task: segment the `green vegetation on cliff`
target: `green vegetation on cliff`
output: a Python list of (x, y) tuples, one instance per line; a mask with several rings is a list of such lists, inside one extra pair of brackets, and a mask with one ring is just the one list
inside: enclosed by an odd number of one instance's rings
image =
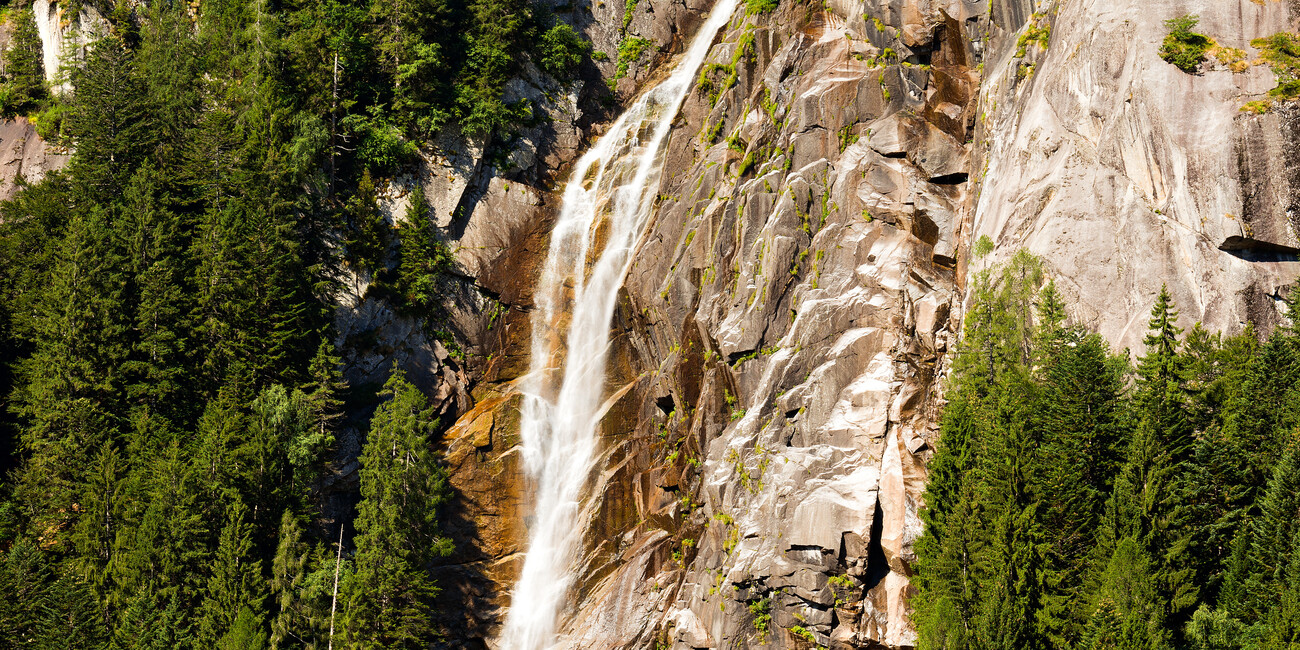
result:
[[(403, 222), (390, 226), (378, 203), (386, 179), (409, 164), (419, 145), (451, 129), (490, 137), (532, 117), (536, 107), (506, 98), (505, 85), (532, 61), (556, 76), (572, 76), (591, 48), (575, 32), (526, 0), (206, 0), (200, 3), (93, 3), (113, 25), (66, 73), (76, 93), (52, 94), (45, 84), (39, 35), (26, 2), (8, 14), (14, 30), (0, 87), (0, 106), (7, 115), (36, 114), (43, 130), (72, 147), (71, 162), (0, 205), (0, 645), (37, 648), (319, 648), (334, 647), (428, 647), (437, 636), (431, 566), (451, 549), (438, 524), (450, 488), (429, 439), (438, 423), (424, 395), (396, 369), (385, 386), (346, 386), (332, 326), (335, 297), (352, 275), (371, 279), (374, 292), (430, 329), (451, 259), (418, 188)], [(331, 485), (359, 454), (358, 485)]]
[[(995, 275), (986, 271), (973, 278), (974, 302), (966, 318), (923, 510), (926, 532), (916, 545), (916, 617), (920, 648), (952, 650), (1046, 648), (1128, 649), (1203, 648), (1268, 650), (1294, 648), (1300, 636), (1300, 386), (1300, 326), (1282, 327), (1261, 345), (1252, 330), (1225, 339), (1196, 325), (1184, 333), (1169, 294), (1162, 290), (1152, 310), (1144, 353), (1133, 367), (1126, 354), (1114, 355), (1100, 337), (1067, 323), (1066, 307), (1036, 259), (1022, 251)], [(1291, 314), (1300, 308), (1300, 289), (1290, 297)]]
[(1162, 59), (1186, 72), (1194, 72), (1204, 60), (1206, 53), (1213, 45), (1213, 41), (1208, 36), (1191, 31), (1199, 21), (1195, 15), (1186, 15), (1164, 21), (1169, 31), (1163, 41), (1159, 52)]

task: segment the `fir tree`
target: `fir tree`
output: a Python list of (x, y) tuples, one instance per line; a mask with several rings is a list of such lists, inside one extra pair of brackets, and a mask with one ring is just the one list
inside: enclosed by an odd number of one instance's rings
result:
[(263, 601), (266, 593), (261, 574), (260, 562), (253, 555), (253, 527), (248, 521), (248, 509), (237, 501), (231, 505), (209, 573), (210, 577), (201, 609), (197, 638), (204, 647), (218, 647), (218, 643), (226, 643), (233, 632), (237, 638), (246, 636), (250, 623), (248, 619), (253, 617), (259, 627)]
[(124, 190), (136, 166), (151, 150), (156, 137), (153, 131), (145, 86), (136, 73), (130, 52), (119, 38), (109, 37), (99, 41), (93, 46), (84, 66), (74, 72), (73, 83), (76, 89), (68, 129), (77, 146), (73, 164), (76, 176), (85, 182), (88, 195), (103, 202), (120, 195)]
[(384, 395), (389, 399), (376, 410), (362, 455), (360, 473), (362, 501), (358, 506), (355, 573), (348, 582), (343, 628), (349, 644), (360, 647), (425, 647), (435, 633), (430, 619), (437, 590), (426, 572), (426, 564), (435, 557), (450, 553), (450, 541), (442, 536), (437, 525), (437, 508), (450, 497), (444, 470), (438, 466), (429, 449), (429, 436), (437, 421), (425, 398), (396, 367), (385, 386)]
[(1044, 377), (1042, 457), (1037, 474), (1041, 483), (1044, 525), (1050, 540), (1048, 585), (1042, 622), (1058, 648), (1077, 642), (1087, 610), (1082, 576), (1089, 556), (1095, 546), (1098, 515), (1110, 494), (1113, 480), (1121, 464), (1127, 423), (1123, 415), (1123, 383), (1108, 363), (1108, 349), (1099, 336), (1072, 332), (1055, 335), (1060, 344)]
[(46, 96), (43, 56), (43, 47), (31, 7), (24, 7), (13, 14), (11, 18), (14, 26), (9, 48), (4, 54), (4, 69), (6, 81), (0, 88), (0, 108), (6, 116), (20, 114), (31, 109)]

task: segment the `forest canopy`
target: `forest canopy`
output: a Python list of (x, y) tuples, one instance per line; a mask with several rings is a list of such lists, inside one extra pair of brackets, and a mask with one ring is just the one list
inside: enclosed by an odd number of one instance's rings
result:
[[(1184, 331), (1169, 292), (1162, 289), (1152, 309), (1142, 356), (1113, 353), (1101, 337), (1069, 322), (1067, 307), (1037, 258), (1022, 251), (1001, 269), (975, 274), (962, 340), (955, 357), (947, 406), (925, 496), (925, 534), (917, 542), (915, 617), (922, 650), (1017, 650), (1026, 648), (1284, 650), (1300, 644), (1300, 376), (1300, 326), (1280, 327), (1261, 343), (1252, 327), (1235, 336), (1212, 334), (1196, 323)], [(1299, 287), (1288, 299), (1288, 314), (1300, 314)]]
[[(538, 110), (526, 100), (506, 100), (505, 84), (531, 65), (567, 79), (591, 50), (576, 32), (527, 0), (218, 0), (136, 3), (83, 0), (108, 19), (110, 32), (58, 72), (75, 92), (47, 83), (38, 31), (28, 2), (11, 2), (4, 13), (12, 34), (0, 87), (0, 112), (31, 118), (47, 141), (72, 151), (71, 163), (0, 204), (0, 441), (0, 638), (30, 648), (324, 648), (332, 639), (340, 647), (425, 647), (438, 635), (429, 615), (438, 589), (428, 569), (451, 550), (437, 517), (450, 492), (430, 438), (439, 423), (425, 396), (396, 368), (384, 387), (346, 385), (331, 319), (340, 281), (358, 275), (395, 307), (434, 329), (439, 278), (450, 270), (450, 255), (434, 230), (429, 205), (418, 199), (395, 228), (376, 203), (384, 180), (411, 163), (420, 146), (443, 133), (500, 138)], [(344, 417), (364, 413), (355, 516), (326, 517), (321, 489)]]

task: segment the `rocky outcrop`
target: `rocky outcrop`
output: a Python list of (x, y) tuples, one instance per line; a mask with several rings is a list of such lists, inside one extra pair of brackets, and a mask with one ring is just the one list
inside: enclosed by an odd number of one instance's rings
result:
[(17, 118), (0, 121), (0, 200), (11, 198), (18, 189), (20, 180), (29, 183), (39, 182), (48, 172), (61, 169), (67, 164), (69, 157), (67, 152), (53, 148), (46, 144), (37, 132), (34, 126), (26, 118)]
[[(615, 318), (602, 451), (584, 504), (585, 533), (576, 587), (561, 623), (564, 648), (910, 647), (914, 642), (907, 601), (927, 461), (934, 443), (947, 353), (955, 344), (968, 275), (1026, 248), (1042, 257), (1071, 303), (1075, 320), (1136, 351), (1154, 292), (1168, 282), (1188, 323), (1231, 332), (1249, 320), (1265, 331), (1280, 318), (1276, 301), (1300, 268), (1295, 212), (1297, 108), (1283, 101), (1264, 114), (1239, 110), (1276, 84), (1266, 66), (1210, 63), (1190, 76), (1158, 58), (1163, 20), (1193, 10), (1182, 3), (1082, 0), (1037, 5), (1023, 1), (835, 0), (820, 6), (783, 2), (771, 13), (739, 11), (717, 41), (669, 139), (653, 222), (638, 245)], [(457, 419), (441, 440), (457, 496), (447, 523), (458, 550), (440, 570), (450, 647), (490, 647), (525, 548), (531, 500), (518, 453), (518, 378), (527, 370), (530, 297), (567, 165), (614, 112), (596, 84), (603, 80), (624, 101), (658, 77), (700, 22), (707, 2), (601, 2), (569, 16), (606, 55), (579, 86), (562, 88), (530, 71), (510, 91), (543, 107), (551, 119), (493, 145), (441, 145), (418, 177), (459, 265), (447, 285), (446, 323), (464, 358), (361, 299), (345, 306), (378, 333), (364, 341), (390, 349), (390, 356), (350, 356), (358, 381), (400, 349), (431, 370), (429, 388)], [(1249, 40), (1297, 26), (1289, 3), (1243, 1), (1199, 9), (1201, 28), (1221, 44), (1251, 52)], [(414, 178), (393, 182), (388, 212), (399, 219)], [(993, 253), (971, 261), (966, 249), (985, 236)]]
[(57, 0), (33, 0), (31, 6), (43, 46), (43, 62), (46, 78), (55, 93), (69, 92), (71, 88), (63, 71), (63, 66), (85, 58), (89, 45), (109, 33), (109, 24), (98, 11), (88, 3), (82, 4), (73, 16), (64, 11), (64, 3)]
[(1199, 6), (1165, 0), (1152, 2), (1067, 0), (1034, 19), (1052, 27), (1045, 48), (1033, 43), (1019, 57), (1015, 46), (1005, 46), (986, 63), (975, 165), (980, 189), (970, 237), (989, 236), (998, 248), (983, 264), (997, 264), (1022, 247), (1041, 256), (1075, 308), (1075, 316), (1118, 345), (1140, 352), (1146, 314), (1163, 282), (1168, 284), (1187, 325), (1200, 320), (1211, 331), (1236, 332), (1249, 320), (1265, 331), (1278, 321), (1277, 303), (1297, 274), (1296, 203), (1300, 157), (1296, 145), (1300, 114), (1294, 103), (1282, 102), (1263, 116), (1241, 108), (1263, 97), (1277, 82), (1267, 65), (1227, 66), (1212, 58), (1193, 75), (1159, 59), (1158, 48), (1166, 31), (1161, 21), (1190, 12), (1200, 14), (1198, 30), (1212, 36), (1221, 46), (1241, 49), (1247, 62), (1259, 57), (1250, 40), (1298, 27), (1295, 3), (1245, 1)]
[(611, 435), (608, 468), (593, 498), (594, 529), (622, 519), (634, 524), (592, 535), (581, 596), (570, 613), (566, 642), (580, 648), (649, 647), (659, 641), (682, 647), (906, 646), (912, 643), (906, 601), (912, 540), (920, 533), (919, 506), (943, 360), (952, 339), (952, 305), (958, 300), (956, 259), (966, 193), (968, 125), (972, 122), (976, 81), (960, 22), (931, 7), (876, 8), (849, 2), (824, 14), (791, 4), (770, 15), (738, 16), (715, 49), (669, 143), (658, 211), (629, 274), (621, 324), (637, 382), (609, 429), (632, 429), (631, 435)]

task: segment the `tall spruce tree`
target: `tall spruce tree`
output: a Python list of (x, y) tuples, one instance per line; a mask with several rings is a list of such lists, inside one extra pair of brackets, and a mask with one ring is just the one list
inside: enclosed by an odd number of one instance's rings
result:
[(432, 623), (433, 599), (439, 591), (427, 574), (428, 562), (451, 551), (450, 541), (441, 534), (437, 521), (439, 506), (451, 497), (445, 473), (430, 451), (429, 437), (437, 420), (424, 395), (406, 380), (404, 373), (395, 368), (382, 393), (387, 399), (374, 414), (362, 454), (360, 475), (362, 500), (357, 507), (355, 573), (347, 583), (343, 627), (347, 642), (356, 647), (424, 648), (436, 633)]
[(237, 500), (228, 509), (227, 520), (209, 570), (209, 578), (198, 623), (197, 640), (202, 647), (222, 647), (239, 638), (247, 646), (256, 646), (256, 633), (250, 639), (250, 625), (260, 626), (266, 590), (261, 572), (261, 564), (253, 552), (253, 524), (248, 521), (250, 513), (247, 507)]
[(1069, 647), (1078, 641), (1089, 612), (1083, 583), (1088, 559), (1097, 542), (1098, 513), (1102, 510), (1123, 459), (1123, 448), (1128, 424), (1124, 416), (1123, 381), (1110, 362), (1107, 346), (1099, 336), (1072, 331), (1054, 336), (1056, 351), (1043, 378), (1041, 459), (1035, 471), (1041, 488), (1043, 522), (1049, 541), (1047, 582), (1042, 622), (1055, 647)]
[(23, 7), (12, 14), (11, 20), (14, 25), (9, 47), (3, 54), (5, 83), (0, 88), (0, 94), (3, 98), (0, 108), (5, 115), (18, 115), (32, 109), (46, 96), (45, 73), (43, 62), (43, 47), (31, 7)]
[(1198, 596), (1189, 554), (1191, 526), (1184, 496), (1189, 489), (1189, 466), (1194, 440), (1185, 408), (1186, 397), (1182, 387), (1185, 361), (1179, 352), (1177, 313), (1167, 289), (1163, 287), (1154, 306), (1146, 338), (1147, 354), (1138, 362), (1138, 387), (1135, 399), (1138, 420), (1124, 464), (1116, 480), (1103, 525), (1101, 552), (1111, 552), (1107, 572), (1118, 574), (1129, 570), (1142, 577), (1144, 589), (1150, 587), (1151, 599), (1128, 600), (1112, 598), (1124, 618), (1150, 622), (1145, 638), (1150, 647), (1166, 647), (1175, 642), (1167, 631), (1182, 628)]

